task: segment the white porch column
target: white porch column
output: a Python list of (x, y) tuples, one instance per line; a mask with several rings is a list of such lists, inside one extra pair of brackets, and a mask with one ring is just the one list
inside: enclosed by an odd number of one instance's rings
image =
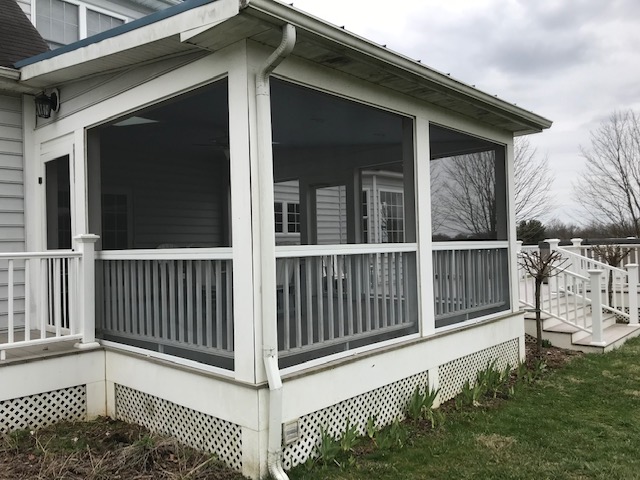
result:
[(100, 238), (96, 235), (88, 234), (84, 234), (74, 237), (78, 250), (82, 255), (80, 266), (79, 278), (77, 284), (78, 287), (76, 292), (72, 292), (79, 307), (77, 310), (82, 323), (82, 342), (75, 345), (78, 348), (85, 349), (98, 347), (99, 345), (95, 340), (95, 257), (94, 244)]
[(602, 286), (601, 282), (602, 270), (588, 270), (590, 278), (590, 286), (591, 288), (590, 295), (592, 311), (592, 340), (591, 345), (601, 346), (605, 346), (606, 344), (603, 340), (602, 309)]
[(637, 326), (639, 322), (638, 317), (638, 264), (627, 264), (626, 268), (628, 275), (628, 284), (629, 306), (629, 315), (630, 313), (629, 325)]
[(431, 191), (426, 186), (430, 185), (430, 159), (429, 122), (427, 118), (416, 117), (415, 126), (415, 176), (414, 181), (417, 186), (415, 190), (416, 200), (416, 215), (417, 233), (416, 238), (418, 247), (417, 260), (417, 280), (418, 284), (420, 332), (423, 337), (435, 334), (435, 318), (433, 284), (433, 262), (431, 214)]

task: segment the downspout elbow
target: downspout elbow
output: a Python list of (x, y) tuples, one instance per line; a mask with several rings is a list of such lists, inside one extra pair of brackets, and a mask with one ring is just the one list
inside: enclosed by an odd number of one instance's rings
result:
[(270, 55), (260, 69), (256, 77), (256, 95), (269, 95), (268, 86), (268, 77), (272, 72), (292, 51), (296, 42), (296, 30), (294, 26), (290, 24), (286, 24), (282, 30), (282, 39), (280, 44), (276, 50)]

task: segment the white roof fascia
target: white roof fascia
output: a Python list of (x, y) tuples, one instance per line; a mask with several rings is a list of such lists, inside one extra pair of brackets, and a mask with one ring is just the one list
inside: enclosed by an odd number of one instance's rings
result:
[(26, 82), (36, 77), (81, 64), (87, 61), (111, 55), (180, 34), (199, 27), (205, 24), (215, 25), (234, 16), (239, 13), (239, 0), (217, 0), (201, 6), (121, 34), (71, 51), (66, 53), (25, 66), (21, 68), (21, 81)]
[(20, 83), (19, 82), (21, 76), (20, 71), (12, 68), (4, 67), (0, 67), (0, 92), (4, 91), (22, 93), (37, 93), (39, 90)]
[(428, 80), (433, 84), (442, 86), (444, 90), (456, 92), (459, 97), (467, 97), (471, 103), (480, 103), (494, 111), (500, 111), (512, 116), (519, 117), (535, 125), (541, 130), (551, 127), (551, 121), (528, 110), (518, 107), (511, 103), (484, 92), (424, 65), (415, 60), (393, 51), (359, 36), (288, 5), (272, 0), (245, 0), (243, 7), (249, 11), (253, 10), (273, 18), (277, 18), (284, 23), (290, 23), (297, 27), (358, 52), (403, 70), (412, 76), (416, 76)]

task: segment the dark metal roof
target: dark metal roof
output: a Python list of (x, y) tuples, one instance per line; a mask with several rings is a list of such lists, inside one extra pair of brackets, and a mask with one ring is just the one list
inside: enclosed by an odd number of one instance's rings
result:
[(28, 19), (15, 0), (0, 0), (0, 66), (5, 67), (11, 67), (17, 61), (48, 51), (49, 47), (35, 28)]

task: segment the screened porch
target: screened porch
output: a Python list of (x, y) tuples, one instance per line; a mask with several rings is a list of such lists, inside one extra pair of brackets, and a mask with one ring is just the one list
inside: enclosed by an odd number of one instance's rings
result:
[[(419, 311), (434, 314), (436, 329), (510, 309), (506, 206), (506, 190), (504, 147), (438, 126), (430, 127), (431, 186), (415, 184), (414, 119), (283, 81), (271, 80), (273, 155), (273, 235), (276, 269), (270, 293), (275, 296), (280, 368), (327, 356), (420, 333)], [(102, 339), (233, 370), (238, 322), (253, 322), (252, 318), (235, 318), (233, 302), (255, 293), (248, 284), (245, 291), (234, 288), (233, 207), (230, 185), (235, 163), (249, 160), (230, 156), (228, 83), (223, 80), (87, 131), (90, 229), (101, 237), (96, 247), (96, 304), (97, 334)], [(487, 231), (468, 232), (446, 207), (452, 192), (437, 186), (450, 182), (443, 164), (465, 161), (482, 153), (493, 177), (495, 222)], [(416, 189), (431, 189), (434, 250), (421, 253), (432, 256), (432, 279), (418, 282)], [(434, 291), (434, 305), (420, 306), (419, 284)]]

